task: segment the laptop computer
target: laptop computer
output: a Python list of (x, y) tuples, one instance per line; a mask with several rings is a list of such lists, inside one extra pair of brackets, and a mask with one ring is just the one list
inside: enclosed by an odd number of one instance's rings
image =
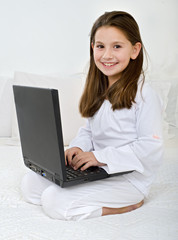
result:
[[(65, 165), (65, 159), (62, 128), (58, 94), (58, 90), (54, 89), (41, 88), (21, 86), (14, 85), (13, 88), (17, 117), (19, 129), (21, 144), (23, 159), (26, 166), (38, 174), (62, 187), (72, 186), (78, 184), (103, 179), (117, 174), (109, 175), (104, 169), (97, 167), (91, 167), (85, 171), (77, 170)], [(130, 172), (123, 172), (128, 174)], [(124, 173), (118, 173), (118, 175)]]

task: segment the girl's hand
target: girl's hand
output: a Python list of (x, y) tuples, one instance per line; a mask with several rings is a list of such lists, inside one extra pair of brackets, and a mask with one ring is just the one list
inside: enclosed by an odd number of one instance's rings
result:
[(79, 167), (83, 171), (92, 166), (103, 166), (107, 164), (100, 163), (98, 160), (97, 162), (97, 160), (92, 152), (82, 152), (78, 154), (72, 159), (71, 164), (71, 165), (76, 171)]
[(70, 166), (71, 164), (71, 162), (75, 155), (76, 156), (78, 154), (83, 152), (80, 148), (76, 147), (72, 147), (74, 148), (70, 148), (65, 151), (65, 165), (67, 165), (67, 162)]

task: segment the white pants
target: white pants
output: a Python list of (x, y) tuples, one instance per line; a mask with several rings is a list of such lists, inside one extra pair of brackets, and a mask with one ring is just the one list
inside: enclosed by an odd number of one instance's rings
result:
[(21, 187), (23, 195), (26, 201), (34, 204), (41, 205), (45, 213), (50, 217), (55, 219), (66, 220), (80, 220), (88, 218), (92, 218), (97, 217), (102, 215), (102, 207), (118, 208), (127, 206), (135, 204), (139, 202), (144, 199), (144, 195), (138, 190), (127, 180), (122, 176), (113, 177), (97, 181), (87, 183), (66, 188), (62, 188), (51, 182), (47, 180), (41, 176), (31, 171), (25, 175), (22, 181)]

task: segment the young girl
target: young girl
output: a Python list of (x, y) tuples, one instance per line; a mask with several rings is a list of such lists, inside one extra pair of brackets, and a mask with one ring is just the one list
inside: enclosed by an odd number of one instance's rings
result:
[(144, 74), (142, 69), (143, 61), (143, 45), (137, 23), (131, 15), (125, 12), (114, 11), (105, 13), (95, 22), (91, 31), (90, 48), (90, 65), (85, 87), (79, 106), (80, 110), (82, 116), (87, 118), (86, 126), (81, 128), (65, 153), (66, 157), (66, 162), (75, 169), (81, 168), (82, 172), (90, 166), (98, 166), (104, 168), (109, 174), (133, 170), (131, 173), (118, 176), (63, 189), (45, 179), (33, 172), (28, 173), (24, 178), (22, 182), (22, 189), (25, 199), (30, 203), (42, 205), (44, 212), (49, 216), (53, 218), (67, 220), (78, 220), (112, 214), (117, 214), (133, 210), (141, 206), (148, 193), (162, 158), (161, 107), (160, 101), (155, 93), (148, 84), (144, 84)]

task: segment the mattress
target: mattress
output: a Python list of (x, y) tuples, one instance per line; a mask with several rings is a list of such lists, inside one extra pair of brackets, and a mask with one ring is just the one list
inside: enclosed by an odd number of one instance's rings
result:
[(108, 216), (85, 220), (78, 222), (54, 220), (45, 215), (40, 207), (25, 202), (20, 191), (20, 183), (23, 176), (28, 170), (23, 163), (20, 146), (15, 146), (1, 145), (0, 148), (0, 240), (32, 240), (53, 240), (57, 239), (64, 240), (124, 240), (177, 240), (178, 238), (178, 151), (178, 141), (169, 141), (165, 147), (164, 162), (159, 170), (158, 175), (151, 189), (149, 196), (142, 207), (134, 211), (124, 214)]

